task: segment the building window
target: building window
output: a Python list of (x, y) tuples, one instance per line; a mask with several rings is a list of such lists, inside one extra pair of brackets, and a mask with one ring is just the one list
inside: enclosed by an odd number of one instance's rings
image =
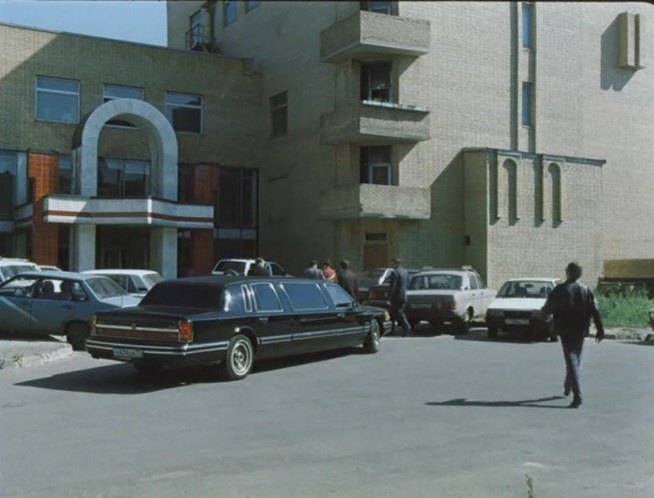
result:
[(215, 202), (216, 226), (220, 228), (255, 228), (257, 224), (257, 170), (238, 168), (222, 168), (219, 174), (218, 189)]
[(507, 201), (507, 214), (509, 223), (513, 224), (519, 219), (518, 206), (518, 202), (517, 195), (518, 197), (517, 178), (517, 166), (515, 162), (509, 159), (504, 162), (504, 168), (506, 172)]
[(201, 95), (189, 94), (168, 91), (166, 94), (165, 108), (166, 116), (171, 123), (175, 131), (201, 134), (203, 131), (203, 99)]
[(189, 21), (189, 48), (191, 49), (198, 44), (202, 43), (201, 11), (199, 10), (190, 16)]
[(393, 13), (393, 1), (375, 0), (361, 0), (360, 3), (360, 10), (390, 15), (394, 14)]
[(259, 0), (246, 0), (246, 12), (248, 12), (259, 6), (260, 2)]
[(66, 194), (73, 194), (73, 172), (71, 155), (66, 155), (60, 154), (58, 159), (59, 179), (57, 193)]
[(533, 4), (522, 2), (522, 46), (525, 48), (533, 48)]
[[(124, 98), (128, 98), (140, 100), (144, 100), (144, 89), (140, 87), (126, 86), (122, 85), (104, 84), (103, 93), (104, 103), (114, 99)], [(123, 120), (114, 119), (109, 121), (105, 124), (109, 126), (129, 128), (138, 128), (130, 123)]]
[(287, 116), (287, 92), (285, 91), (270, 98), (270, 102), (272, 122), (272, 137), (282, 136), (287, 134), (288, 119)]
[(360, 149), (360, 183), (365, 184), (391, 185), (392, 176), (391, 173), (392, 168), (391, 159), (391, 146), (362, 146)]
[(522, 126), (532, 126), (533, 122), (532, 104), (533, 100), (532, 97), (533, 87), (532, 83), (526, 82), (522, 82)]
[(238, 3), (233, 0), (225, 0), (223, 3), (223, 25), (226, 26), (234, 22), (237, 18), (237, 7)]
[(391, 63), (383, 63), (367, 64), (365, 63), (361, 65), (361, 84), (360, 86), (361, 100), (366, 100), (388, 102), (392, 101), (391, 80)]
[(0, 219), (13, 219), (14, 201), (14, 185), (17, 172), (17, 164), (16, 153), (8, 151), (4, 151), (0, 150)]
[(551, 163), (548, 168), (550, 174), (551, 188), (552, 216), (553, 223), (560, 223), (562, 220), (562, 208), (561, 175), (561, 170), (559, 165), (555, 163)]
[(49, 121), (68, 123), (77, 123), (79, 120), (79, 82), (74, 80), (41, 76), (37, 76), (36, 81), (36, 118)]
[(150, 195), (149, 183), (150, 173), (150, 165), (149, 161), (128, 159), (108, 158), (99, 159), (98, 192), (98, 196), (115, 197), (142, 197)]

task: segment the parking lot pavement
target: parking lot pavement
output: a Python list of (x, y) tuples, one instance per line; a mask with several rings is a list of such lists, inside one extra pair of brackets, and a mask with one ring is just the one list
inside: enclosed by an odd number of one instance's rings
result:
[(6, 368), (27, 367), (38, 365), (43, 365), (50, 362), (67, 358), (72, 355), (72, 349), (63, 336), (51, 336), (34, 338), (29, 336), (18, 334), (11, 334), (3, 333), (0, 342), (0, 369)]

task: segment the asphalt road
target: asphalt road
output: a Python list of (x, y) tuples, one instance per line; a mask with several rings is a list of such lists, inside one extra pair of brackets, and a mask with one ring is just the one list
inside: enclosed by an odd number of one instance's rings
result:
[(509, 338), (489, 342), (481, 330), (464, 337), (441, 336), (383, 339), (379, 354), (370, 356), (339, 352), (260, 364), (257, 371), (241, 382), (216, 382), (209, 371), (202, 369), (171, 373), (154, 381), (138, 376), (129, 365), (91, 359), (85, 352), (46, 366), (0, 371), (0, 495), (11, 497), (323, 497), (529, 497), (528, 477), (535, 497), (650, 497), (654, 495), (654, 347), (613, 341), (587, 342), (583, 364), (585, 400), (579, 411), (565, 408), (570, 400), (562, 398), (563, 362), (559, 344), (522, 342)]

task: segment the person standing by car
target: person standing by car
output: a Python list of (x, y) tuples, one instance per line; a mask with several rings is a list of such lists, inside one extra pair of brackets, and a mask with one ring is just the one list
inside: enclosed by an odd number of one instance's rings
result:
[(332, 264), (330, 259), (327, 259), (323, 264), (323, 272), (325, 279), (331, 282), (337, 282), (337, 278), (336, 271), (332, 268), (331, 264)]
[(407, 301), (407, 290), (409, 275), (407, 269), (401, 266), (401, 261), (398, 257), (393, 260), (393, 271), (389, 276), (389, 294), (391, 319), (394, 327), (396, 322), (403, 328), (403, 337), (408, 336), (411, 332), (411, 327), (408, 321), (405, 313), (405, 309)]
[(346, 259), (340, 262), (341, 271), (338, 275), (338, 284), (342, 287), (353, 297), (355, 301), (358, 301), (358, 284), (357, 280), (356, 275), (353, 271), (349, 269), (349, 263)]
[(265, 262), (263, 258), (257, 257), (254, 265), (250, 267), (247, 276), (270, 276), (271, 274), (269, 270), (265, 266)]
[(544, 315), (552, 314), (554, 318), (554, 329), (560, 337), (566, 366), (566, 375), (564, 385), (564, 395), (568, 396), (572, 391), (573, 399), (569, 406), (571, 408), (578, 408), (582, 403), (582, 395), (580, 377), (580, 367), (584, 338), (588, 335), (591, 317), (596, 327), (596, 339), (598, 343), (603, 339), (605, 334), (600, 314), (592, 291), (578, 280), (582, 273), (582, 268), (578, 263), (572, 262), (566, 266), (566, 281), (556, 286), (548, 297), (542, 309)]
[(310, 279), (324, 280), (324, 276), (323, 271), (319, 269), (317, 265), (317, 261), (311, 260), (308, 268), (304, 270), (304, 277)]

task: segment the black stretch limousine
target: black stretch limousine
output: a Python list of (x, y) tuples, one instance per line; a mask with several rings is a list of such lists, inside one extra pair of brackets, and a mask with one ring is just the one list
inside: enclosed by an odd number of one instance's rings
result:
[(366, 352), (375, 353), (379, 347), (380, 337), (391, 329), (388, 313), (382, 309), (358, 304), (338, 285), (324, 281), (277, 277), (211, 276), (185, 278), (161, 282), (152, 288), (137, 307), (113, 311), (99, 312), (94, 317), (91, 336), (86, 342), (86, 349), (95, 358), (104, 358), (130, 362), (141, 372), (154, 372), (165, 366), (177, 366), (207, 363), (217, 363), (224, 376), (232, 380), (243, 379), (251, 370), (254, 359), (284, 356), (362, 345)]

